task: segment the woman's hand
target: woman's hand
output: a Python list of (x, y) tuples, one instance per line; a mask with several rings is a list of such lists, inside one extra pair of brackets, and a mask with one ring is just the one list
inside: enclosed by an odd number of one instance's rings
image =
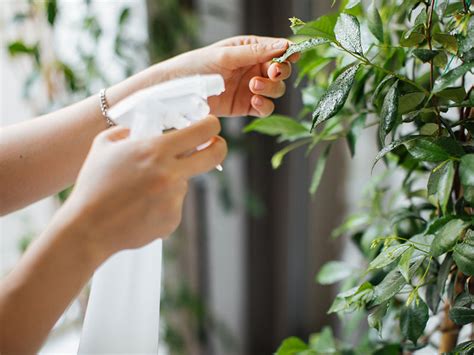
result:
[(272, 63), (272, 59), (281, 55), (286, 51), (290, 42), (286, 39), (254, 36), (238, 36), (221, 41), (207, 47), (192, 51), (171, 59), (164, 63), (169, 78), (180, 76), (196, 74), (207, 74), (218, 73), (224, 77), (226, 90), (221, 96), (208, 98), (211, 109), (211, 113), (220, 116), (240, 116), (249, 115), (262, 117), (270, 115), (274, 109), (273, 99), (281, 97), (285, 91), (285, 85), (283, 80), (287, 79), (291, 74), (291, 63), (298, 59), (298, 54), (291, 56), (289, 61), (282, 63)]
[[(140, 247), (149, 243), (158, 237), (164, 237), (173, 232), (180, 222), (183, 202), (187, 189), (187, 182), (190, 177), (209, 171), (222, 162), (226, 154), (226, 142), (217, 135), (221, 129), (217, 117), (210, 116), (187, 128), (140, 141), (125, 139), (129, 133), (128, 128), (116, 127), (103, 132), (97, 136), (81, 171), (73, 191), (60, 213), (72, 214), (77, 225), (82, 225), (86, 240), (82, 241), (93, 255), (103, 259), (120, 250)], [(213, 142), (207, 149), (194, 153), (195, 147), (210, 140)]]

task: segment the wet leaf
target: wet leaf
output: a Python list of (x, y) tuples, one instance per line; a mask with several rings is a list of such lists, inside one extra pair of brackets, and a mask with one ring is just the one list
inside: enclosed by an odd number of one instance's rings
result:
[(294, 35), (301, 35), (319, 38), (324, 38), (329, 40), (334, 43), (335, 39), (334, 29), (338, 18), (338, 13), (333, 14), (325, 15), (318, 18), (317, 20), (306, 23), (297, 27), (293, 27)]
[[(373, 304), (378, 305), (384, 302), (389, 300), (399, 292), (406, 284), (405, 279), (399, 270), (396, 268), (391, 270), (379, 284), (374, 287), (374, 293)], [(423, 261), (423, 259), (421, 258), (415, 262), (411, 265), (408, 274), (408, 278), (410, 279), (418, 269)]]
[(370, 262), (369, 266), (369, 270), (372, 270), (382, 268), (390, 264), (396, 260), (402, 255), (410, 248), (410, 244), (406, 243), (404, 244), (391, 246), (383, 250), (375, 259)]
[(466, 325), (474, 322), (474, 309), (473, 309), (466, 307), (452, 307), (449, 312), (449, 315), (453, 322), (460, 325)]
[(329, 42), (329, 40), (322, 38), (311, 38), (311, 39), (295, 44), (291, 44), (285, 53), (280, 57), (273, 60), (276, 62), (281, 63), (287, 60), (293, 54), (309, 50), (321, 45)]
[(453, 258), (460, 271), (467, 275), (474, 275), (474, 233), (470, 229), (466, 234), (466, 238), (461, 243), (457, 244), (454, 248), (453, 254)]
[(455, 173), (454, 164), (452, 160), (442, 163), (432, 171), (428, 181), (428, 194), (436, 196), (440, 207), (443, 213), (446, 214), (446, 210), (450, 197)]
[(400, 315), (400, 328), (404, 337), (410, 340), (416, 345), (418, 339), (424, 332), (427, 322), (429, 318), (429, 310), (427, 305), (421, 298), (417, 298), (416, 300), (409, 305), (402, 308)]
[(435, 81), (433, 89), (433, 93), (438, 93), (443, 90), (449, 87), (455, 86), (457, 81), (463, 76), (474, 68), (474, 60), (473, 62), (469, 62), (462, 65), (454, 69), (453, 69), (442, 75)]
[(313, 122), (312, 125), (312, 129), (319, 124), (327, 120), (337, 114), (342, 107), (344, 106), (353, 84), (355, 76), (359, 67), (358, 65), (352, 65), (340, 74), (329, 87), (327, 91), (323, 94), (314, 111), (312, 117)]
[(341, 45), (341, 46), (350, 51), (355, 53), (362, 54), (362, 49), (360, 33), (360, 26), (359, 22), (356, 17), (345, 13), (341, 13), (334, 28), (335, 36), (337, 40)]
[(384, 145), (386, 135), (392, 130), (396, 122), (398, 115), (399, 94), (398, 87), (398, 81), (392, 85), (384, 99), (380, 115), (381, 121), (379, 128), (379, 134), (380, 140)]
[(418, 138), (420, 139), (410, 140), (403, 143), (406, 148), (411, 155), (416, 159), (421, 161), (434, 162), (439, 162), (450, 159), (449, 153), (439, 145), (438, 145), (434, 139), (430, 138)]
[(436, 57), (436, 56), (441, 52), (436, 50), (422, 49), (417, 49), (413, 50), (413, 55), (419, 59), (424, 63), (426, 63), (430, 61)]
[(376, 329), (379, 333), (380, 334), (382, 330), (382, 321), (384, 317), (387, 312), (389, 303), (385, 302), (381, 304), (375, 307), (375, 308), (368, 316), (368, 323), (370, 327)]
[(459, 219), (455, 219), (450, 221), (438, 230), (435, 234), (435, 238), (431, 246), (431, 251), (432, 255), (436, 257), (440, 256), (450, 250), (454, 247), (457, 241), (462, 235), (469, 225), (469, 223)]

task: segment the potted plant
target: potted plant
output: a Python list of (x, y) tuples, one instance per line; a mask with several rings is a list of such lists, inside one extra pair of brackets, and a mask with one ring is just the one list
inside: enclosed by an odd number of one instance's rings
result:
[[(376, 0), (369, 2), (358, 0), (345, 0), (336, 12), (306, 23), (296, 18), (290, 20), (296, 44), (290, 46), (285, 55), (274, 60), (283, 61), (296, 52), (301, 52), (297, 85), (304, 81), (303, 94), (304, 109), (300, 119), (277, 115), (252, 121), (245, 130), (276, 136), (287, 145), (272, 158), (274, 169), (281, 164), (286, 153), (304, 145), (310, 153), (318, 145), (325, 146), (318, 159), (310, 188), (311, 193), (315, 193), (327, 163), (331, 164), (330, 149), (334, 141), (346, 139), (351, 155), (357, 154), (356, 143), (362, 129), (375, 126), (378, 130), (379, 153), (373, 157), (374, 163), (385, 164), (385, 172), (375, 175), (367, 190), (364, 207), (334, 232), (335, 236), (345, 234), (356, 244), (365, 261), (359, 270), (351, 270), (341, 261), (327, 263), (316, 277), (323, 285), (344, 280), (329, 311), (346, 319), (349, 313), (363, 315), (355, 321), (368, 322), (367, 332), (359, 336), (355, 344), (334, 337), (331, 329), (327, 327), (306, 341), (293, 337), (284, 340), (276, 354), (318, 354), (323, 353), (394, 354), (432, 347), (433, 352), (473, 353), (474, 349), (472, 331), (465, 340), (459, 337), (460, 331), (474, 322), (474, 221), (473, 217), (474, 199), (474, 100), (472, 72), (474, 68), (474, 18), (470, 0)], [(400, 179), (389, 179), (395, 173)]]

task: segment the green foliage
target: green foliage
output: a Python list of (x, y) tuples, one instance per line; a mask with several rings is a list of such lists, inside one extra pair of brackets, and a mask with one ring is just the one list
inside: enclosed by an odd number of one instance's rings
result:
[[(291, 118), (285, 117), (283, 128), (279, 116), (270, 117), (264, 125), (262, 120), (253, 121), (246, 129), (276, 136), (280, 142), (289, 141), (288, 145), (274, 155), (272, 162), (275, 168), (281, 164), (284, 156), (294, 149), (306, 146), (309, 154), (322, 143), (326, 147), (318, 160), (310, 190), (314, 194), (327, 164), (334, 164), (326, 153), (335, 140), (346, 139), (351, 156), (356, 154), (357, 139), (363, 129), (378, 125), (379, 153), (373, 158), (374, 164), (382, 160), (387, 168), (382, 174), (374, 175), (363, 196), (362, 209), (348, 219), (333, 235), (348, 235), (366, 260), (358, 269), (351, 269), (342, 262), (333, 261), (323, 266), (315, 280), (324, 285), (342, 281), (341, 290), (328, 311), (342, 317), (351, 312), (365, 312), (368, 323), (380, 336), (372, 336), (372, 329), (356, 344), (332, 338), (333, 353), (396, 354), (429, 346), (432, 332), (426, 329), (429, 318), (440, 313), (438, 319), (449, 318), (460, 326), (474, 322), (472, 301), (474, 266), (474, 230), (473, 226), (474, 190), (474, 96), (473, 92), (474, 48), (474, 14), (470, 1), (446, 0), (431, 1), (411, 0), (345, 0), (335, 12), (307, 23), (292, 17), (291, 24), (296, 43), (277, 61), (282, 62), (296, 52), (301, 51), (297, 84), (304, 83), (302, 90), (304, 109), (300, 119), (290, 123)], [(324, 346), (291, 338), (282, 344), (277, 354), (303, 354), (324, 353)], [(460, 343), (454, 351), (473, 350), (473, 341)], [(442, 339), (453, 337), (450, 344), (463, 341), (449, 332)], [(447, 331), (436, 327), (434, 333)]]

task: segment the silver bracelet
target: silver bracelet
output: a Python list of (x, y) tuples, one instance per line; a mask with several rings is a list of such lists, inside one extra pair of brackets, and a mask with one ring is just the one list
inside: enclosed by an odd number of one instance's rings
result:
[(108, 112), (109, 106), (107, 102), (106, 95), (106, 89), (104, 88), (102, 89), (101, 89), (99, 94), (100, 98), (100, 107), (102, 114), (104, 117), (106, 121), (108, 127), (111, 127), (116, 125), (116, 123), (109, 117)]

